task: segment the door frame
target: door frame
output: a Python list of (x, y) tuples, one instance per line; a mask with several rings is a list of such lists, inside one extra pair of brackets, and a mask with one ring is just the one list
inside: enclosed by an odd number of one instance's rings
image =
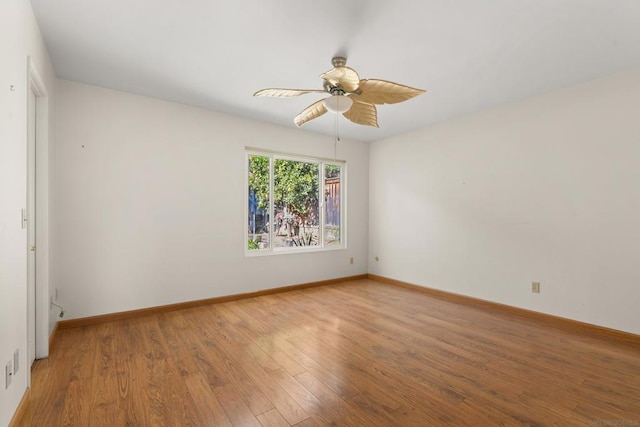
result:
[[(36, 97), (35, 138), (35, 227), (36, 233), (35, 240), (37, 259), (35, 267), (35, 286), (34, 301), (27, 301), (27, 326), (32, 313), (35, 309), (35, 346), (34, 353), (36, 359), (47, 358), (49, 351), (48, 345), (49, 337), (49, 219), (49, 98), (47, 89), (31, 57), (27, 57), (27, 89), (25, 93), (28, 105), (29, 92), (33, 91)], [(27, 115), (27, 127), (31, 126), (29, 113)], [(28, 349), (25, 358), (30, 353)], [(27, 174), (31, 173), (28, 169)]]

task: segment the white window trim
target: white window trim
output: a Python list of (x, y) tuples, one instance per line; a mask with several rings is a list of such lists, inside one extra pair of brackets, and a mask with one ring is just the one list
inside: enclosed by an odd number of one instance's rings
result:
[[(243, 244), (245, 257), (266, 256), (342, 250), (347, 250), (347, 232), (346, 228), (347, 208), (347, 164), (344, 160), (320, 158), (255, 148), (245, 147), (244, 164), (244, 218), (243, 222), (244, 234)], [(247, 244), (249, 237), (249, 231), (247, 225), (247, 221), (249, 213), (249, 199), (248, 195), (249, 185), (248, 177), (249, 173), (249, 156), (261, 156), (269, 158), (270, 188), (269, 213), (270, 224), (273, 220), (271, 217), (274, 212), (274, 202), (273, 198), (274, 186), (274, 159), (280, 159), (314, 163), (318, 163), (320, 184), (318, 189), (320, 220), (318, 238), (319, 242), (318, 246), (287, 248), (273, 248), (273, 227), (269, 226), (269, 249), (249, 250)], [(325, 209), (324, 193), (325, 165), (335, 165), (340, 167), (340, 245), (324, 246), (324, 231)]]

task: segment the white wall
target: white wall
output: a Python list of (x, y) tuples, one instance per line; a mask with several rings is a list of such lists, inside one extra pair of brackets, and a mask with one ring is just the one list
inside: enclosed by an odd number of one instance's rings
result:
[[(348, 162), (348, 250), (245, 258), (244, 253), (244, 196), (245, 146), (255, 147), (333, 159), (333, 138), (276, 126), (187, 106), (66, 81), (58, 81), (57, 92), (56, 189), (56, 259), (55, 282), (59, 290), (59, 302), (67, 310), (68, 319), (252, 291), (366, 273), (368, 216), (368, 144), (343, 140), (339, 143), (337, 157)], [(348, 264), (350, 256), (355, 257), (355, 265)]]
[[(370, 151), (370, 272), (399, 280), (635, 333), (640, 333), (640, 163), (640, 70), (633, 70), (583, 85), (553, 92), (514, 104), (488, 110), (371, 144)], [(541, 294), (530, 293), (531, 281), (541, 281)]]
[[(0, 366), (1, 370), (0, 393), (0, 427), (8, 424), (28, 385), (27, 342), (26, 232), (20, 228), (20, 210), (26, 206), (27, 57), (30, 56), (48, 91), (50, 124), (53, 119), (54, 74), (29, 3), (23, 0), (8, 0), (3, 3), (0, 15)], [(12, 359), (15, 349), (20, 349), (20, 368), (13, 379), (11, 386), (5, 390), (4, 373), (5, 364)], [(48, 272), (47, 244), (48, 238), (45, 220), (41, 238), (43, 243), (41, 286), (47, 288)], [(48, 204), (47, 176), (39, 178), (39, 183), (43, 184), (40, 203)], [(39, 159), (46, 162), (51, 151), (41, 146), (39, 150)]]

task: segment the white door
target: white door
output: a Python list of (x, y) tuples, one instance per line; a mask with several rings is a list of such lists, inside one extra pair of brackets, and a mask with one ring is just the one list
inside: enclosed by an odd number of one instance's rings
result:
[(27, 323), (28, 327), (28, 349), (27, 360), (29, 369), (35, 359), (36, 325), (36, 300), (35, 302), (36, 276), (36, 245), (35, 214), (36, 208), (35, 195), (36, 153), (36, 96), (32, 88), (29, 86), (28, 103), (28, 124), (27, 157), (27, 301), (28, 305), (27, 309), (28, 315)]

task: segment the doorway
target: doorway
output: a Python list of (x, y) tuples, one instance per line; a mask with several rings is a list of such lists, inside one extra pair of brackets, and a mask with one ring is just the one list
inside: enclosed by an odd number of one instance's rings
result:
[(30, 57), (27, 61), (27, 142), (26, 146), (27, 160), (27, 187), (25, 216), (27, 232), (27, 337), (26, 366), (30, 367), (34, 360), (48, 356), (49, 321), (48, 246), (48, 167), (49, 163), (48, 116), (48, 97), (46, 89)]
[(27, 206), (26, 210), (27, 236), (27, 285), (28, 319), (27, 323), (28, 329), (28, 341), (27, 366), (29, 369), (35, 360), (36, 334), (36, 320), (37, 316), (35, 303), (36, 283), (36, 199), (36, 120), (37, 116), (36, 99), (36, 95), (32, 85), (28, 86), (28, 94), (27, 107), (28, 113), (27, 120), (28, 124), (27, 131)]

